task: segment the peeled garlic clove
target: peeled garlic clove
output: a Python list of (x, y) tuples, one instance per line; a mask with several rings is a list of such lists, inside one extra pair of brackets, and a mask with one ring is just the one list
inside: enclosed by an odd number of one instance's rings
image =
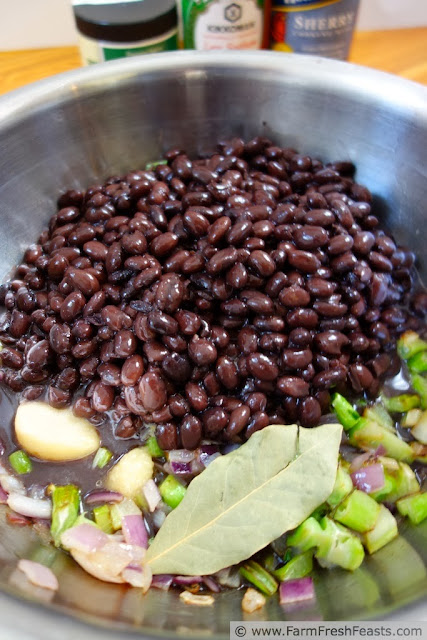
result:
[(81, 459), (94, 453), (100, 447), (100, 441), (98, 433), (94, 426), (86, 419), (77, 417), (68, 409), (56, 409), (43, 402), (26, 402), (19, 406), (15, 416), (15, 432), (16, 438), (21, 447), (30, 455), (42, 460), (63, 462)]
[(131, 499), (139, 499), (142, 495), (142, 488), (148, 480), (152, 478), (154, 469), (154, 465), (151, 457), (144, 447), (138, 447), (131, 450), (121, 457), (120, 459), (109, 472), (106, 479), (106, 488), (113, 491), (116, 491)]

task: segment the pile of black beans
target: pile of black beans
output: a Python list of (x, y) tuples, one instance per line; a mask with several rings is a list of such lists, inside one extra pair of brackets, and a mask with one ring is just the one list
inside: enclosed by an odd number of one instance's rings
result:
[(295, 422), (313, 427), (328, 410), (331, 388), (375, 397), (385, 376), (393, 371), (395, 339), (404, 329), (417, 328), (427, 306), (427, 294), (421, 290), (414, 293), (414, 254), (396, 245), (371, 211), (371, 193), (353, 180), (355, 168), (349, 161), (326, 164), (289, 148), (281, 148), (261, 136), (247, 142), (237, 138), (219, 143), (216, 154), (193, 160), (177, 148), (164, 155), (168, 163), (108, 179), (83, 191), (69, 190), (58, 199), (58, 210), (37, 243), (28, 248), (13, 280), (2, 286), (1, 301), (6, 309), (0, 328), (2, 348), (1, 382), (27, 399), (45, 398), (54, 407), (72, 405), (75, 413), (99, 425), (110, 421), (118, 438), (134, 438), (148, 423), (155, 423), (158, 440), (163, 449), (196, 448), (202, 439), (239, 442), (269, 424)]

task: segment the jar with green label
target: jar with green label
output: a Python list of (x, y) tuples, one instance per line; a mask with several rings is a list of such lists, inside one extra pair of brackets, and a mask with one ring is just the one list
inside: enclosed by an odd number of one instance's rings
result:
[(266, 4), (265, 0), (180, 0), (178, 4), (180, 12), (180, 34), (183, 47), (187, 49), (211, 50), (218, 49), (261, 49), (264, 41), (264, 19)]
[(126, 0), (119, 2), (115, 0), (73, 0), (73, 11), (78, 32), (81, 56), (84, 64), (91, 64), (141, 54), (161, 52), (178, 49), (178, 20), (176, 0)]

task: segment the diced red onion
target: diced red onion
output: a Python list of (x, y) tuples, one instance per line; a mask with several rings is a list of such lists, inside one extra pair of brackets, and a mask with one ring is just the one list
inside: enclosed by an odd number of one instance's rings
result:
[(154, 526), (158, 529), (160, 529), (166, 518), (166, 514), (164, 511), (160, 509), (156, 509), (153, 513), (152, 515), (152, 519)]
[(25, 526), (32, 525), (33, 521), (25, 516), (19, 514), (15, 512), (8, 512), (7, 515), (7, 520), (12, 524), (16, 526)]
[(199, 449), (199, 459), (205, 468), (217, 457), (220, 455), (218, 446), (214, 445), (206, 444), (208, 445), (201, 445)]
[(79, 551), (86, 554), (98, 551), (104, 547), (109, 540), (108, 535), (97, 527), (89, 524), (84, 523), (70, 528), (63, 533), (61, 537), (61, 542), (65, 548)]
[(171, 470), (172, 473), (176, 475), (187, 475), (192, 474), (192, 470), (191, 463), (189, 462), (177, 462), (173, 461), (168, 464), (170, 465), (165, 465), (165, 467), (168, 466)]
[(0, 486), (0, 504), (7, 504), (7, 500), (8, 496), (7, 492), (5, 492)]
[(96, 490), (89, 493), (85, 498), (85, 502), (89, 505), (101, 503), (120, 503), (123, 499), (123, 495), (119, 492), (104, 490)]
[(141, 515), (127, 515), (122, 518), (122, 530), (126, 544), (135, 545), (147, 549), (148, 547), (148, 534), (143, 519)]
[(352, 473), (358, 470), (370, 459), (372, 455), (372, 451), (369, 451), (362, 454), (357, 455), (352, 461), (349, 469), (350, 473)]
[(202, 580), (205, 585), (214, 593), (219, 593), (221, 590), (219, 585), (218, 584), (212, 577), (208, 576), (203, 576)]
[(361, 468), (351, 474), (353, 485), (358, 489), (367, 493), (373, 492), (383, 488), (385, 484), (385, 479), (383, 465), (380, 463), (374, 463)]
[(203, 464), (205, 468), (210, 464), (217, 458), (221, 456), (222, 455), (218, 452), (215, 453), (211, 455), (201, 454), (200, 456), (200, 460), (202, 464)]
[(168, 591), (172, 584), (173, 580), (173, 576), (168, 574), (153, 575), (151, 586), (161, 590)]
[(374, 457), (378, 457), (386, 455), (387, 452), (385, 448), (381, 443), (376, 450), (374, 454)]
[(31, 583), (37, 586), (54, 591), (58, 590), (59, 586), (57, 578), (51, 569), (39, 563), (24, 559), (18, 561), (18, 567), (26, 576)]
[(13, 492), (18, 493), (25, 495), (26, 491), (24, 484), (17, 478), (8, 474), (2, 474), (0, 477), (0, 484), (3, 490), (9, 493)]
[(310, 577), (305, 577), (292, 580), (281, 582), (279, 589), (279, 598), (280, 604), (287, 604), (315, 599), (315, 593), (313, 579)]
[(13, 492), (9, 494), (7, 501), (8, 506), (14, 511), (20, 514), (28, 517), (45, 519), (51, 517), (52, 507), (50, 500), (39, 500), (17, 493)]
[(203, 578), (200, 576), (174, 576), (172, 581), (176, 584), (184, 586), (188, 585), (197, 584), (203, 582)]
[(240, 448), (241, 444), (237, 443), (230, 443), (223, 448), (223, 454), (226, 455)]
[(228, 567), (215, 573), (215, 577), (221, 586), (233, 588), (239, 588), (242, 582), (242, 578), (239, 571), (232, 567)]
[(191, 474), (194, 476), (199, 475), (205, 468), (205, 464), (204, 466), (198, 457), (191, 461)]
[(130, 565), (124, 569), (121, 574), (124, 581), (132, 585), (133, 587), (142, 588), (145, 593), (148, 590), (151, 584), (152, 579), (151, 572), (148, 567), (144, 567), (135, 565)]
[(158, 488), (156, 484), (153, 479), (149, 479), (144, 485), (142, 489), (143, 495), (147, 503), (148, 508), (150, 512), (154, 512), (154, 511), (161, 500), (161, 496)]
[(169, 462), (185, 463), (189, 463), (194, 459), (196, 455), (194, 451), (190, 451), (186, 449), (179, 449), (175, 450), (170, 450), (168, 454), (168, 458)]

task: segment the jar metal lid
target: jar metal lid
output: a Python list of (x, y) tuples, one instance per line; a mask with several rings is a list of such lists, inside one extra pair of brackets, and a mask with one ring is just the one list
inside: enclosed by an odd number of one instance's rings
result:
[(175, 0), (143, 0), (131, 2), (122, 2), (103, 4), (79, 4), (74, 6), (74, 14), (77, 27), (80, 33), (96, 40), (103, 40), (113, 42), (134, 42), (159, 36), (177, 27), (177, 9)]

